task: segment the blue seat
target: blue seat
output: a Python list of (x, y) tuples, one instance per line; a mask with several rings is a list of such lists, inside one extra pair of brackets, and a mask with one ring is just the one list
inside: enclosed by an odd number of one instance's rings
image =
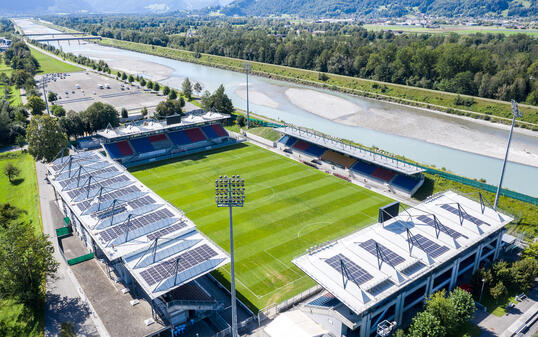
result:
[(392, 180), (391, 184), (395, 186), (403, 189), (407, 191), (412, 191), (419, 182), (419, 179), (415, 178), (415, 177), (399, 174)]
[(201, 128), (203, 132), (207, 137), (208, 139), (212, 139), (217, 138), (219, 137), (215, 131), (211, 126), (205, 126)]
[(289, 147), (291, 147), (297, 140), (296, 138), (289, 136), (289, 137), (286, 142), (285, 145)]
[(370, 175), (376, 168), (376, 166), (372, 164), (367, 163), (359, 160), (352, 166), (352, 170), (365, 175)]
[(132, 146), (133, 146), (136, 152), (141, 153), (149, 152), (154, 151), (154, 148), (150, 141), (147, 137), (143, 137), (141, 138), (131, 139), (130, 142)]
[(179, 145), (183, 145), (190, 144), (191, 142), (190, 138), (182, 131), (178, 131), (174, 132), (168, 133), (168, 137), (171, 139), (174, 144)]
[(319, 158), (326, 150), (326, 149), (322, 147), (315, 144), (311, 144), (305, 151), (306, 153)]
[(123, 156), (118, 148), (115, 143), (110, 143), (108, 144), (104, 144), (104, 146), (106, 150), (109, 154), (111, 158), (119, 158), (123, 157)]

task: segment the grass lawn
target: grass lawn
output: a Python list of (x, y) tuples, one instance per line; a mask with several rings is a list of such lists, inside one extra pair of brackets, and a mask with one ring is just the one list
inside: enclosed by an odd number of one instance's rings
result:
[[(9, 87), (11, 94), (11, 98), (10, 103), (14, 105), (21, 105), (22, 103), (20, 92), (15, 86), (9, 86)], [(0, 73), (4, 73), (9, 76), (10, 76), (13, 71), (13, 69), (4, 63), (4, 59), (2, 58), (0, 62)], [(5, 85), (0, 85), (0, 97), (1, 99), (4, 95), (4, 91)]]
[[(0, 155), (0, 169), (10, 162), (17, 166), (21, 171), (20, 176), (11, 184), (6, 176), (2, 173), (0, 177), (0, 203), (8, 202), (28, 212), (23, 219), (30, 221), (36, 232), (42, 232), (42, 227), (40, 217), (38, 190), (34, 159), (27, 153), (22, 153), (18, 151)], [(23, 305), (13, 301), (8, 300), (0, 301), (0, 323), (4, 323), (9, 327), (16, 329), (16, 331), (24, 331), (26, 336), (43, 336), (44, 312), (34, 313), (26, 309)]]
[[(133, 174), (151, 189), (182, 210), (195, 222), (198, 228), (225, 249), (229, 248), (228, 209), (216, 208), (214, 193), (214, 181), (218, 176), (239, 174), (245, 179), (246, 189), (245, 207), (234, 209), (234, 233), (236, 252), (237, 289), (242, 299), (246, 299), (252, 308), (261, 309), (270, 304), (280, 302), (313, 286), (316, 283), (291, 263), (292, 259), (312, 246), (344, 235), (376, 222), (378, 208), (392, 200), (368, 190), (253, 145), (240, 145), (231, 149), (200, 154), (154, 166), (149, 166), (133, 169)], [(218, 271), (229, 280), (229, 264)]]
[(58, 73), (73, 72), (82, 71), (83, 69), (79, 67), (63, 62), (57, 59), (43, 53), (33, 48), (30, 48), (32, 55), (36, 58), (40, 65), (39, 71), (37, 72), (41, 74), (46, 73)]
[(363, 26), (366, 30), (377, 31), (388, 30), (412, 33), (437, 33), (446, 34), (450, 33), (467, 34), (473, 34), (477, 33), (488, 34), (486, 33), (495, 34), (504, 34), (508, 35), (517, 34), (525, 34), (538, 37), (538, 30), (534, 29), (513, 29), (496, 27), (480, 26), (464, 26), (444, 25), (439, 28), (431, 28), (415, 26), (397, 25), (387, 25), (367, 24)]

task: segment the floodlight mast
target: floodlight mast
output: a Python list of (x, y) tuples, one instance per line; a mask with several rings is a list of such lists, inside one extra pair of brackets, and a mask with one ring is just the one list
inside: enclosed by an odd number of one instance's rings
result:
[(522, 114), (518, 109), (518, 105), (516, 101), (515, 100), (511, 100), (512, 110), (513, 117), (510, 131), (508, 141), (505, 155), (502, 168), (501, 175), (495, 198), (494, 205), (494, 209), (497, 210), (498, 202), (499, 198), (505, 171), (510, 146), (513, 132), (513, 130), (516, 118), (522, 116)]
[(226, 176), (220, 176), (215, 182), (216, 202), (218, 207), (229, 207), (229, 220), (230, 242), (231, 270), (231, 296), (232, 318), (232, 337), (238, 337), (237, 326), (237, 317), (236, 296), (235, 277), (234, 254), (233, 234), (232, 207), (243, 207), (244, 201), (244, 180), (238, 175), (234, 175), (229, 178)]
[(246, 74), (246, 84), (247, 110), (247, 129), (249, 129), (249, 124), (250, 126), (249, 119), (249, 90), (248, 79), (249, 71), (250, 71), (252, 67), (250, 63), (246, 62), (243, 65), (243, 69), (245, 70)]

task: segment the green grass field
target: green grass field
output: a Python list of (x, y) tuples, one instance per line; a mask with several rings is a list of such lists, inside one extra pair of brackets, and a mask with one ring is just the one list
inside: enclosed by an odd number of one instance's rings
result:
[[(223, 248), (229, 250), (228, 210), (216, 207), (214, 193), (214, 180), (220, 175), (240, 174), (245, 180), (246, 188), (245, 208), (234, 208), (234, 233), (236, 252), (237, 287), (241, 297), (247, 300), (252, 308), (260, 309), (270, 304), (279, 302), (312, 287), (315, 283), (290, 262), (294, 257), (305, 252), (307, 248), (357, 230), (375, 222), (379, 207), (390, 202), (388, 198), (253, 145), (240, 145), (235, 148), (193, 156), (155, 166), (148, 166), (133, 170), (133, 174), (151, 189), (182, 210), (195, 222), (198, 228)], [(229, 280), (229, 264), (219, 271), (225, 278)]]
[(538, 30), (534, 29), (517, 29), (503, 28), (492, 26), (465, 26), (443, 25), (439, 28), (431, 28), (415, 26), (397, 25), (388, 25), (366, 24), (363, 27), (368, 30), (375, 31), (387, 31), (385, 30), (400, 31), (410, 33), (435, 33), (446, 34), (450, 33), (467, 34), (473, 34), (477, 33), (488, 34), (486, 33), (495, 34), (503, 34), (507, 35), (520, 34), (526, 34), (534, 37), (538, 37)]
[[(34, 159), (27, 153), (22, 153), (19, 151), (4, 154), (0, 154), (0, 171), (5, 165), (10, 162), (17, 166), (21, 171), (20, 176), (14, 180), (14, 184), (10, 183), (8, 179), (2, 172), (0, 176), (0, 203), (5, 203), (7, 202), (28, 212), (23, 217), (24, 219), (31, 222), (37, 233), (42, 231), (40, 216), (40, 208), (38, 194), (38, 187)], [(4, 324), (10, 329), (14, 331), (23, 332), (25, 336), (43, 336), (44, 312), (34, 313), (23, 305), (14, 301), (8, 300), (0, 300), (0, 324)]]
[(31, 47), (31, 54), (36, 58), (40, 65), (39, 71), (37, 72), (41, 74), (46, 73), (58, 73), (73, 72), (82, 71), (83, 69), (79, 67), (63, 62), (57, 59), (43, 53)]
[[(10, 103), (14, 105), (21, 105), (22, 103), (20, 92), (13, 84), (12, 86), (8, 86), (10, 91), (11, 95)], [(13, 71), (13, 69), (7, 65), (5, 63), (3, 58), (1, 58), (0, 63), (0, 73), (4, 73), (9, 76), (10, 76)], [(5, 85), (0, 85), (0, 98), (4, 97), (4, 91)]]

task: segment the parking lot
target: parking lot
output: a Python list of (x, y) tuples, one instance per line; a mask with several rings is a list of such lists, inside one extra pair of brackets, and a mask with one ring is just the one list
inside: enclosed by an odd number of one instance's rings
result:
[(109, 77), (90, 72), (83, 72), (85, 71), (63, 74), (49, 74), (36, 77), (38, 87), (42, 93), (43, 79), (45, 82), (45, 88), (47, 93), (51, 91), (57, 94), (58, 100), (53, 103), (61, 105), (67, 110), (82, 111), (95, 102), (100, 102), (109, 104), (115, 107), (118, 111), (125, 107), (131, 113), (138, 111), (144, 107), (146, 107), (150, 110), (167, 97), (157, 95), (149, 91), (145, 91), (136, 83), (132, 85)]

